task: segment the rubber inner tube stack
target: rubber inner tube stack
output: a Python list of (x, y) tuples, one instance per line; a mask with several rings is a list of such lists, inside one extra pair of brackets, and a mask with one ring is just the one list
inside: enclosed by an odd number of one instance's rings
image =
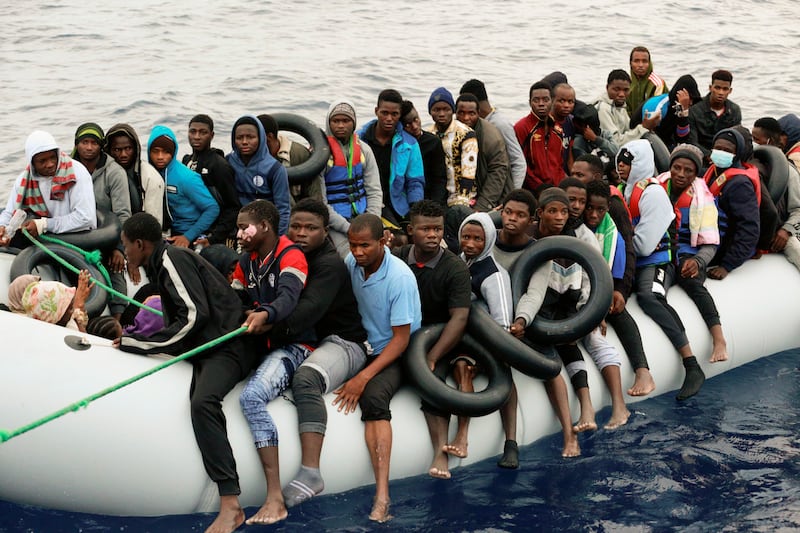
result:
[(769, 193), (772, 200), (777, 205), (786, 192), (790, 172), (798, 172), (789, 162), (781, 149), (775, 146), (765, 145), (754, 149), (753, 156), (768, 168), (769, 177), (766, 182)]
[(436, 324), (422, 327), (412, 335), (404, 360), (409, 378), (415, 385), (420, 395), (425, 401), (438, 409), (460, 416), (478, 417), (492, 413), (506, 403), (511, 391), (511, 372), (508, 366), (496, 360), (486, 348), (469, 334), (465, 334), (453, 354), (461, 352), (475, 359), (482, 372), (488, 376), (488, 384), (484, 390), (473, 392), (462, 392), (450, 386), (444, 381), (449, 370), (451, 357), (445, 357), (437, 363), (435, 371), (431, 371), (427, 362), (427, 353), (440, 337), (445, 324)]
[(299, 184), (304, 183), (318, 176), (328, 162), (331, 154), (326, 135), (313, 121), (292, 113), (275, 113), (271, 115), (277, 123), (280, 130), (293, 132), (303, 137), (309, 144), (311, 148), (311, 157), (302, 164), (287, 168), (289, 184)]
[(548, 345), (562, 344), (574, 341), (583, 337), (597, 327), (606, 315), (612, 302), (613, 284), (609, 267), (600, 253), (586, 242), (571, 236), (551, 236), (539, 240), (525, 250), (517, 260), (510, 272), (513, 301), (518, 302), (527, 289), (530, 278), (537, 268), (548, 260), (562, 258), (574, 260), (582, 266), (588, 275), (591, 287), (591, 292), (587, 302), (575, 315), (563, 320), (551, 320), (537, 316), (528, 327), (528, 332), (535, 342)]

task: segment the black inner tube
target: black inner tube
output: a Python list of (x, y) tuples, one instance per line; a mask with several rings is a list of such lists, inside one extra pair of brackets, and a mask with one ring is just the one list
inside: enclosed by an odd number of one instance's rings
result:
[(311, 148), (311, 157), (302, 164), (287, 168), (289, 184), (302, 184), (318, 176), (328, 162), (330, 155), (330, 150), (325, 133), (312, 121), (298, 115), (290, 113), (275, 113), (271, 115), (277, 123), (280, 130), (289, 131), (302, 136), (309, 144)]
[(784, 195), (788, 186), (789, 173), (795, 170), (791, 166), (783, 152), (777, 146), (760, 146), (754, 149), (753, 156), (766, 166), (769, 171), (769, 176), (766, 182), (767, 188), (773, 203), (778, 204)]
[(492, 413), (501, 407), (507, 400), (511, 391), (511, 375), (510, 368), (494, 359), (491, 353), (469, 334), (465, 334), (452, 354), (464, 353), (474, 358), (483, 372), (488, 376), (488, 384), (484, 390), (477, 392), (462, 392), (448, 385), (444, 380), (449, 368), (452, 357), (446, 356), (439, 361), (433, 373), (428, 366), (426, 357), (429, 350), (438, 340), (444, 327), (443, 323), (420, 328), (412, 336), (404, 359), (409, 378), (415, 385), (421, 397), (428, 403), (440, 410), (460, 416), (478, 417)]
[(640, 138), (648, 140), (652, 148), (654, 156), (654, 163), (658, 172), (661, 173), (668, 171), (670, 167), (670, 152), (664, 143), (658, 135), (652, 132), (647, 132)]
[(528, 327), (528, 333), (536, 343), (553, 345), (571, 342), (581, 338), (591, 332), (605, 317), (612, 302), (613, 282), (609, 268), (602, 255), (587, 243), (574, 236), (551, 236), (539, 240), (523, 252), (510, 271), (513, 298), (513, 302), (518, 302), (527, 289), (529, 280), (536, 269), (546, 261), (558, 258), (564, 258), (574, 260), (586, 270), (591, 286), (591, 292), (587, 302), (575, 315), (563, 320), (548, 320), (537, 315)]

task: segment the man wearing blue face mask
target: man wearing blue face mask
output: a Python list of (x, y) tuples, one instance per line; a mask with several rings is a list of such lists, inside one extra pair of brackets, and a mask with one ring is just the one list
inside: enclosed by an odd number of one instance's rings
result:
[(747, 151), (746, 142), (742, 134), (731, 127), (717, 133), (714, 137), (710, 158), (712, 163), (703, 178), (715, 198), (719, 213), (719, 226), (721, 241), (717, 253), (711, 262), (713, 266), (708, 272), (708, 277), (715, 279), (724, 279), (729, 273), (755, 254), (760, 232), (760, 213), (761, 185), (757, 168), (745, 161)]

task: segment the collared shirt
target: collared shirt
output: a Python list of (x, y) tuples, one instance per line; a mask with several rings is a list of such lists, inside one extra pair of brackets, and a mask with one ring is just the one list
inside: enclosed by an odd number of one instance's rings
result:
[(422, 320), (420, 298), (415, 276), (402, 260), (392, 255), (387, 247), (384, 247), (384, 258), (378, 269), (365, 280), (363, 267), (358, 266), (352, 254), (348, 254), (345, 260), (351, 279), (353, 290), (373, 354), (378, 356), (393, 337), (392, 327), (396, 326), (411, 325), (411, 334), (419, 328)]

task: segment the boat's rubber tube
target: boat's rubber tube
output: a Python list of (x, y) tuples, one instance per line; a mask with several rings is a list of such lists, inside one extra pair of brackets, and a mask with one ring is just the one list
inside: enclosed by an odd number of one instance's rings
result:
[(442, 323), (421, 328), (412, 335), (404, 360), (410, 381), (415, 385), (422, 399), (438, 409), (460, 416), (480, 417), (491, 413), (498, 409), (506, 402), (511, 391), (511, 373), (508, 366), (495, 360), (491, 353), (469, 334), (465, 334), (456, 349), (475, 359), (482, 373), (488, 375), (488, 384), (484, 390), (477, 392), (463, 392), (451, 387), (444, 381), (450, 366), (450, 357), (445, 357), (437, 363), (435, 371), (431, 371), (427, 362), (427, 352), (438, 340), (444, 327)]
[(590, 333), (603, 319), (607, 313), (612, 301), (613, 283), (608, 266), (601, 254), (584, 241), (570, 236), (553, 236), (541, 239), (525, 250), (517, 260), (510, 272), (513, 298), (513, 302), (518, 302), (527, 289), (528, 283), (535, 270), (546, 261), (558, 258), (570, 259), (576, 261), (586, 270), (591, 286), (591, 292), (587, 302), (576, 314), (565, 320), (550, 320), (537, 316), (527, 330), (535, 342), (552, 345), (574, 341)]
[(785, 193), (788, 185), (789, 173), (796, 170), (789, 164), (788, 160), (782, 151), (776, 146), (767, 145), (754, 148), (753, 156), (766, 166), (769, 171), (769, 177), (766, 184), (773, 203), (777, 204)]
[(501, 360), (529, 376), (544, 380), (550, 379), (558, 375), (561, 369), (561, 360), (556, 357), (547, 357), (515, 337), (501, 327), (484, 308), (480, 303), (473, 303), (469, 314), (468, 329), (475, 339), (483, 345), (491, 348), (491, 353)]
[[(10, 280), (25, 274), (34, 274), (39, 276), (44, 280), (58, 281), (71, 286), (77, 286), (78, 276), (60, 265), (44, 251), (37, 247), (31, 246), (21, 251), (13, 260), (10, 270)], [(74, 267), (89, 270), (91, 277), (103, 281), (103, 274), (94, 266), (89, 264), (81, 254), (61, 245), (53, 244), (46, 244), (48, 248)], [(91, 288), (85, 304), (85, 310), (89, 317), (99, 316), (105, 308), (108, 298), (108, 292), (96, 285)]]
[(105, 250), (117, 246), (120, 240), (121, 225), (116, 215), (112, 212), (101, 210), (96, 210), (97, 222), (97, 229), (71, 233), (57, 234), (49, 234), (52, 236), (87, 251), (98, 250)]
[(292, 113), (275, 113), (271, 115), (277, 123), (280, 130), (289, 131), (300, 135), (307, 140), (311, 147), (311, 157), (304, 163), (287, 169), (289, 184), (297, 184), (306, 182), (319, 175), (327, 163), (330, 157), (330, 150), (325, 134), (313, 121)]
[(654, 161), (657, 171), (661, 173), (668, 171), (670, 167), (670, 152), (662, 140), (658, 136), (658, 135), (652, 132), (644, 133), (641, 138), (647, 140), (651, 145), (654, 156)]

